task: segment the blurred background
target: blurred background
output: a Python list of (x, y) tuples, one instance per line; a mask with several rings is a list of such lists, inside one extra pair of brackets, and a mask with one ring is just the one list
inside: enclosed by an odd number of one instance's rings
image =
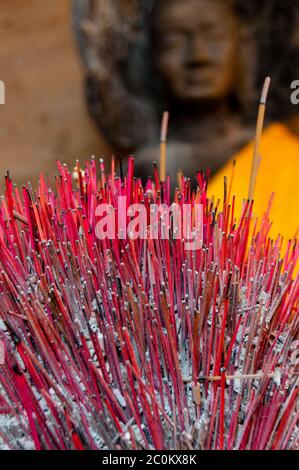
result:
[(51, 174), (55, 171), (55, 159), (61, 159), (72, 165), (76, 158), (86, 158), (95, 152), (99, 157), (103, 152), (109, 155), (111, 151), (89, 117), (85, 103), (82, 82), (82, 73), (71, 26), (71, 2), (67, 0), (53, 0), (49, 1), (33, 0), (1, 0), (0, 13), (0, 78), (5, 84), (6, 104), (0, 106), (0, 170), (2, 187), (4, 172), (9, 169), (14, 180), (18, 183), (34, 180), (41, 171)]
[[(6, 103), (0, 106), (0, 175), (9, 170), (16, 183), (35, 182), (41, 171), (50, 175), (55, 174), (55, 162), (58, 158), (72, 167), (78, 157), (82, 162), (93, 154), (108, 160), (112, 152), (122, 156), (134, 151), (141, 175), (147, 172), (149, 163), (158, 156), (159, 127), (163, 110), (168, 109), (171, 113), (169, 136), (170, 168), (172, 161), (174, 173), (178, 170), (178, 159), (185, 162), (187, 173), (210, 165), (214, 173), (252, 137), (255, 123), (258, 97), (265, 75), (273, 76), (267, 116), (268, 121), (283, 121), (293, 132), (298, 134), (298, 108), (290, 104), (290, 82), (297, 79), (299, 35), (296, 1), (265, 0), (262, 5), (256, 0), (229, 0), (229, 11), (223, 10), (225, 3), (220, 0), (64, 0), (1, 0), (0, 17), (0, 78), (5, 84)], [(212, 35), (201, 35), (207, 28), (211, 28)]]

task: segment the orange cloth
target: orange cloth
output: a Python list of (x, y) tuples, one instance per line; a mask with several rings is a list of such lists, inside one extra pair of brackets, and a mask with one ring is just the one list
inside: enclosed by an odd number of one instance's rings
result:
[[(270, 215), (270, 219), (273, 223), (271, 236), (275, 238), (279, 233), (283, 235), (285, 240), (293, 237), (298, 229), (299, 221), (299, 138), (288, 130), (286, 126), (279, 124), (271, 124), (263, 133), (261, 141), (260, 153), (262, 157), (258, 172), (254, 196), (254, 215), (260, 218), (267, 208), (271, 193), (276, 193)], [(231, 197), (236, 194), (236, 216), (240, 215), (242, 204), (242, 199), (247, 199), (253, 152), (253, 142), (247, 145), (212, 178), (209, 184), (208, 195), (223, 199), (223, 187), (224, 176), (228, 177), (228, 189), (232, 171), (233, 160), (237, 161), (232, 185)]]

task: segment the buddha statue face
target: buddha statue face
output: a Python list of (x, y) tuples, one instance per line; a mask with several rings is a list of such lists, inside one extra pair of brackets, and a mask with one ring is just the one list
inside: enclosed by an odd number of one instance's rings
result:
[(179, 102), (222, 100), (229, 95), (236, 85), (236, 79), (239, 75), (239, 23), (228, 1), (218, 0), (163, 0), (158, 2), (155, 14), (154, 39), (156, 44), (155, 51), (155, 65), (163, 81), (168, 93)]

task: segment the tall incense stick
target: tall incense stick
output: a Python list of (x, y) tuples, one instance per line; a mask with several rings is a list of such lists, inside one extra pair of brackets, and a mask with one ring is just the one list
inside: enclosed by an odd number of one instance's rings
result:
[(264, 121), (266, 107), (267, 97), (271, 81), (270, 77), (267, 77), (264, 82), (259, 107), (257, 121), (255, 139), (254, 146), (254, 150), (252, 164), (250, 178), (248, 194), (248, 199), (253, 199), (254, 192), (255, 188), (257, 175), (260, 162), (260, 147), (261, 137), (263, 129)]
[(166, 168), (167, 146), (167, 136), (168, 128), (169, 114), (166, 110), (163, 114), (162, 122), (161, 126), (160, 147), (160, 180), (161, 182), (165, 182), (166, 178)]

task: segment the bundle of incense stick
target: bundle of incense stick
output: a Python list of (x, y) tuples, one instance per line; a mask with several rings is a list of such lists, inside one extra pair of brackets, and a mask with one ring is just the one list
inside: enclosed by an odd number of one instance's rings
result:
[[(290, 242), (281, 257), (282, 238), (272, 242), (268, 235), (271, 224), (268, 211), (259, 223), (251, 219), (253, 202), (245, 200), (242, 216), (237, 221), (234, 212), (234, 198), (221, 204), (207, 198), (207, 181), (202, 173), (197, 173), (198, 189), (192, 192), (189, 179), (181, 175), (180, 190), (176, 191), (173, 201), (179, 206), (189, 204), (193, 213), (199, 203), (203, 208), (202, 247), (186, 250), (186, 239), (176, 237), (170, 216), (169, 237), (101, 238), (96, 236), (96, 207), (103, 203), (111, 205), (119, 218), (118, 196), (126, 197), (127, 207), (138, 202), (146, 209), (153, 203), (159, 207), (171, 203), (169, 180), (160, 183), (156, 166), (153, 178), (143, 186), (140, 179), (134, 177), (134, 161), (129, 158), (127, 175), (122, 179), (112, 172), (108, 176), (101, 161), (99, 180), (94, 159), (78, 170), (78, 180), (75, 184), (67, 167), (58, 163), (59, 175), (54, 192), (42, 175), (36, 191), (28, 184), (19, 192), (7, 175), (5, 195), (2, 199), (0, 217), (0, 339), (4, 345), (5, 357), (0, 369), (0, 442), (2, 448), (23, 449), (297, 449), (299, 442), (298, 372), (299, 280), (295, 270), (299, 249), (296, 241)], [(158, 231), (162, 232), (163, 218), (159, 218)], [(132, 220), (128, 212), (124, 218)]]

